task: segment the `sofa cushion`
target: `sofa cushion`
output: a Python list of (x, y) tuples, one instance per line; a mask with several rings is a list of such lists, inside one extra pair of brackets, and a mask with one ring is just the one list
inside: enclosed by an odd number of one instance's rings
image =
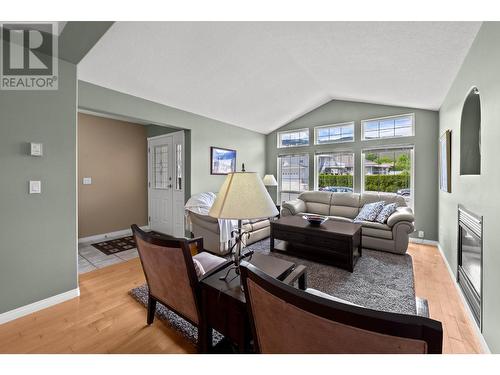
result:
[(374, 221), (377, 217), (380, 212), (383, 208), (386, 202), (382, 201), (378, 201), (380, 202), (369, 203), (365, 204), (358, 214), (354, 220), (354, 222), (369, 221)]
[(265, 228), (270, 226), (270, 223), (268, 219), (264, 219), (266, 220), (261, 220), (254, 222), (250, 224), (251, 226), (252, 231), (254, 231)]
[(319, 215), (324, 215), (326, 216), (330, 214), (330, 205), (328, 204), (313, 202), (306, 202), (306, 210), (309, 212)]
[(362, 225), (363, 228), (372, 228), (382, 230), (386, 230), (390, 231), (392, 230), (391, 227), (386, 224), (378, 223), (379, 222), (363, 221), (357, 222)]
[(385, 223), (390, 215), (391, 215), (397, 210), (398, 204), (399, 203), (392, 203), (385, 205), (377, 217), (375, 221), (379, 222), (380, 223)]
[(306, 211), (316, 214), (323, 215), (329, 215), (330, 211), (330, 205), (331, 197), (332, 193), (326, 192), (311, 191), (307, 191), (300, 194), (299, 199), (305, 202), (306, 206)]
[(341, 216), (328, 216), (329, 218), (329, 220), (337, 221), (346, 222), (352, 223), (353, 221), (353, 220), (347, 217)]
[[(205, 251), (204, 251), (200, 253), (199, 253), (194, 256), (193, 257), (193, 261), (197, 261), (201, 267), (201, 271), (205, 271), (202, 273), (204, 273), (208, 272), (224, 262), (226, 262), (226, 259), (209, 253)], [(196, 263), (195, 265), (195, 270), (196, 268)], [(197, 272), (198, 274), (198, 269)]]
[(386, 193), (370, 192), (366, 192), (361, 194), (360, 201), (360, 207), (362, 207), (368, 203), (372, 203), (380, 201), (384, 201), (386, 204), (393, 203), (398, 203), (399, 206), (402, 207), (406, 206), (406, 202), (403, 197), (394, 193)]
[(193, 257), (193, 262), (196, 274), (197, 274), (198, 278), (201, 278), (205, 273), (205, 271), (200, 261)]
[(392, 231), (392, 230), (379, 229), (377, 229), (369, 227), (363, 227), (362, 230), (362, 235), (365, 236), (388, 239), (390, 240), (393, 238)]
[(301, 193), (298, 198), (299, 199), (307, 203), (310, 202), (320, 203), (328, 205), (330, 206), (332, 193), (331, 192), (313, 191), (308, 191)]

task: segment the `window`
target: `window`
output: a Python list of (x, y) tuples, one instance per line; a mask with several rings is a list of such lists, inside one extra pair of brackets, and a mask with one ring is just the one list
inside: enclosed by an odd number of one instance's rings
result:
[(153, 172), (154, 180), (153, 187), (156, 189), (167, 189), (168, 187), (168, 152), (168, 145), (158, 145), (154, 147), (154, 151), (153, 155), (154, 159), (153, 166)]
[(182, 151), (182, 144), (176, 144), (176, 176), (175, 180), (176, 190), (182, 190), (182, 175), (183, 170)]
[(298, 129), (300, 130), (287, 131), (278, 133), (278, 143), (277, 147), (280, 148), (292, 147), (305, 146), (309, 146), (309, 129)]
[(300, 154), (298, 155), (284, 155), (278, 157), (278, 174), (279, 180), (278, 184), (279, 194), (279, 202), (281, 202), (296, 199), (300, 193), (309, 189), (309, 154)]
[(354, 122), (349, 122), (345, 123), (322, 126), (314, 128), (315, 134), (315, 145), (334, 143), (343, 142), (350, 142), (354, 141)]
[(404, 197), (409, 206), (413, 207), (413, 146), (375, 150), (363, 150), (363, 191), (384, 192), (396, 193)]
[(354, 153), (325, 153), (316, 155), (316, 188), (321, 191), (342, 192), (353, 192), (354, 162)]
[(368, 140), (387, 138), (414, 136), (414, 114), (408, 114), (406, 115), (394, 116), (375, 119), (365, 120), (361, 121), (362, 133), (362, 140)]

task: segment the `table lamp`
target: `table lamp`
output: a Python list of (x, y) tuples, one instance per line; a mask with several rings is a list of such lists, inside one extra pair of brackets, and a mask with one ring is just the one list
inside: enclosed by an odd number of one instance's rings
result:
[[(274, 176), (275, 175), (269, 174), (267, 175), (265, 175), (263, 179), (263, 182), (266, 187), (274, 186), (278, 186), (278, 184)], [(276, 201), (277, 203), (277, 200)]]
[[(241, 257), (241, 244), (244, 234), (242, 227), (242, 220), (263, 219), (278, 215), (278, 211), (263, 182), (257, 173), (245, 171), (243, 165), (243, 171), (230, 173), (229, 172), (218, 194), (216, 199), (209, 212), (209, 216), (219, 219), (224, 219), (237, 220), (238, 224), (236, 242), (233, 248), (236, 247), (234, 258), (234, 266), (230, 269), (235, 269), (238, 274)], [(229, 272), (222, 279), (226, 279)]]

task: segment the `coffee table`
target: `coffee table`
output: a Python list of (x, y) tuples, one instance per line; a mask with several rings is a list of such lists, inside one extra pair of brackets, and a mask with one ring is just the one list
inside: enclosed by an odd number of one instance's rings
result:
[[(287, 216), (270, 222), (270, 251), (280, 251), (293, 255), (317, 261), (334, 265), (347, 270), (353, 272), (357, 260), (362, 254), (361, 225), (359, 224), (329, 220), (319, 226), (311, 226), (308, 221), (299, 216)], [(275, 239), (284, 240), (275, 246)]]
[[(219, 279), (225, 275), (230, 264), (200, 281), (201, 291), (201, 309), (205, 320), (203, 326), (198, 329), (205, 329), (205, 334), (201, 337), (206, 337), (205, 341), (201, 343), (203, 352), (209, 352), (212, 342), (212, 328), (224, 335), (230, 341), (235, 344), (240, 352), (250, 352), (251, 330), (246, 304), (245, 295), (240, 286), (240, 277), (232, 270), (226, 280)], [(269, 275), (283, 281), (289, 275), (300, 267), (301, 272), (297, 273), (299, 288), (306, 289), (306, 279), (305, 267), (298, 266), (294, 263), (265, 254), (253, 253), (251, 257), (245, 257), (245, 260), (254, 265)]]

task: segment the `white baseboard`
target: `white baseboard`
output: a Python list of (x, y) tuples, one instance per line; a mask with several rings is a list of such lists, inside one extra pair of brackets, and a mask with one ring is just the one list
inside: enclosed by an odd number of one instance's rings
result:
[(488, 346), (479, 328), (476, 323), (472, 312), (459, 285), (456, 281), (456, 276), (453, 272), (448, 261), (440, 244), (437, 242), (437, 247), (445, 263), (451, 278), (459, 295), (471, 322), (476, 332), (483, 350), (486, 354), (491, 354), (491, 351)]
[(430, 245), (439, 246), (439, 242), (432, 240), (427, 240), (424, 238), (418, 238), (410, 237), (410, 242), (413, 243), (418, 243), (424, 245)]
[[(104, 241), (109, 238), (127, 236), (132, 234), (132, 232), (130, 228), (126, 229), (107, 233), (84, 237), (78, 239), (78, 244), (93, 243), (97, 242)], [(140, 227), (140, 229), (145, 230), (149, 230), (149, 226), (148, 225)]]
[(71, 290), (45, 299), (29, 304), (4, 313), (0, 314), (0, 325), (8, 322), (30, 314), (35, 312), (49, 307), (66, 301), (77, 297), (81, 294), (79, 288)]

